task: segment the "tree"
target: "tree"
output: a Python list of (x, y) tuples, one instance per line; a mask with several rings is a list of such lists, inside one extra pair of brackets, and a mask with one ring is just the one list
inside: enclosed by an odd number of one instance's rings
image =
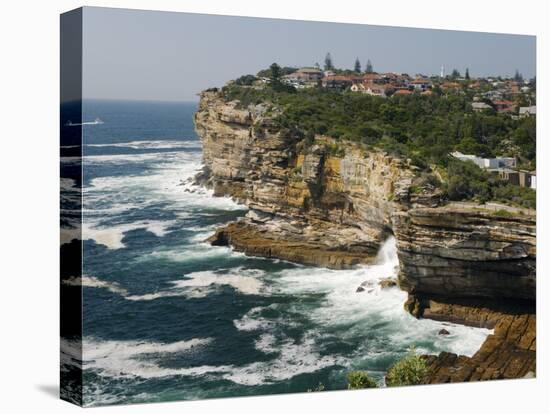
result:
[(470, 80), (469, 68), (466, 68), (465, 77), (466, 80)]
[(354, 72), (359, 73), (361, 72), (361, 66), (360, 62), (358, 58), (356, 58), (354, 65)]
[(451, 72), (451, 77), (452, 79), (456, 79), (460, 77), (460, 73), (457, 69), (453, 69), (452, 74)]
[(256, 76), (248, 74), (249, 75), (244, 75), (236, 79), (235, 82), (238, 85), (242, 85), (249, 86), (253, 84), (257, 79)]
[(324, 70), (330, 70), (334, 69), (332, 58), (330, 53), (329, 51), (326, 55), (324, 62)]
[(271, 80), (272, 82), (276, 82), (279, 81), (281, 74), (281, 67), (276, 63), (272, 63), (274, 64), (270, 65), (271, 75)]
[(367, 61), (367, 63), (365, 68), (365, 72), (368, 73), (373, 73), (373, 66), (369, 58)]

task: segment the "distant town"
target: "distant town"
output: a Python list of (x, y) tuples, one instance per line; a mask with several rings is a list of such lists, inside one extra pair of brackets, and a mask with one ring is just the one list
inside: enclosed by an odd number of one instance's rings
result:
[[(410, 74), (391, 72), (376, 73), (370, 60), (366, 64), (363, 71), (360, 62), (357, 58), (353, 70), (335, 68), (329, 52), (326, 57), (323, 69), (318, 63), (312, 67), (280, 67), (274, 63), (269, 69), (261, 71), (256, 75), (246, 75), (234, 81), (239, 85), (260, 89), (274, 80), (292, 89), (299, 90), (318, 88), (337, 90), (383, 98), (388, 98), (411, 95), (429, 96), (435, 94), (439, 96), (460, 95), (468, 99), (472, 110), (477, 113), (500, 114), (514, 120), (529, 117), (536, 117), (536, 78), (525, 80), (518, 70), (513, 77), (492, 76), (488, 77), (472, 77), (467, 67), (463, 74), (454, 68), (449, 75), (445, 73), (445, 68), (441, 66), (439, 75)], [(456, 151), (449, 155), (464, 161), (470, 161), (490, 174), (494, 174), (514, 185), (536, 189), (536, 172), (518, 169), (516, 159), (509, 157), (484, 158), (476, 154), (466, 154)]]

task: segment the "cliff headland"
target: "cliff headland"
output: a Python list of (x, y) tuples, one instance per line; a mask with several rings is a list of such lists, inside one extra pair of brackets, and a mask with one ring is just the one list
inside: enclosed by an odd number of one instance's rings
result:
[(522, 377), (535, 372), (536, 210), (488, 202), (450, 201), (437, 181), (448, 180), (437, 169), (421, 168), (410, 158), (397, 156), (375, 146), (320, 134), (305, 134), (289, 125), (281, 126), (278, 117), (284, 109), (269, 101), (245, 105), (241, 101), (229, 99), (222, 91), (210, 90), (202, 93), (195, 119), (196, 129), (203, 143), (204, 170), (195, 178), (197, 182), (213, 189), (216, 195), (229, 196), (247, 205), (250, 210), (245, 217), (218, 230), (209, 240), (213, 245), (231, 245), (234, 249), (251, 255), (275, 258), (338, 269), (372, 263), (382, 243), (390, 236), (395, 236), (399, 261), (399, 287), (410, 294), (405, 306), (411, 315), (495, 329), (480, 350), (471, 358), (449, 354), (428, 357), (430, 372), (427, 383)]

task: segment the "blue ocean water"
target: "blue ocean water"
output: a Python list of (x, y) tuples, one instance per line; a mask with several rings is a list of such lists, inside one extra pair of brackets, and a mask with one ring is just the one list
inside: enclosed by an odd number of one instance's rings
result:
[[(203, 242), (217, 227), (246, 214), (246, 208), (227, 198), (214, 198), (209, 190), (192, 186), (189, 180), (201, 168), (201, 145), (191, 120), (197, 103), (85, 101), (82, 120), (102, 119), (103, 123), (84, 125), (83, 197), (84, 325), (83, 356), (85, 405), (93, 405), (303, 392), (323, 384), (326, 390), (346, 389), (346, 373), (357, 368), (367, 370), (381, 385), (387, 368), (414, 346), (421, 353), (453, 352), (466, 355), (474, 354), (490, 331), (426, 320), (416, 320), (402, 309), (407, 294), (396, 288), (381, 290), (376, 281), (396, 274), (397, 259), (394, 240), (388, 240), (379, 253), (379, 265), (340, 271), (303, 266), (276, 260), (249, 257), (225, 247), (213, 247)], [(366, 292), (356, 293), (357, 287), (368, 280), (372, 285)], [(442, 326), (452, 333), (447, 336), (437, 335)]]

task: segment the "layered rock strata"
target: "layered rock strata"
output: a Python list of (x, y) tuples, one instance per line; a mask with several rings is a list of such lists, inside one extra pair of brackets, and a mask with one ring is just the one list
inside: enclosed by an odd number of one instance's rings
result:
[[(424, 383), (438, 383), (521, 378), (533, 378), (536, 374), (536, 317), (533, 307), (525, 303), (504, 307), (500, 304), (493, 304), (488, 307), (481, 305), (474, 306), (470, 303), (453, 304), (431, 300), (421, 316), (493, 329), (494, 333), (489, 336), (478, 351), (471, 357), (444, 352), (436, 356), (427, 356), (426, 361), (428, 365), (429, 375), (425, 378)], [(504, 312), (494, 309), (505, 308)]]
[[(268, 103), (241, 108), (238, 102), (226, 102), (218, 92), (203, 92), (195, 119), (196, 129), (203, 143), (204, 171), (196, 178), (200, 183), (213, 188), (216, 195), (233, 197), (251, 208), (247, 216), (217, 231), (209, 242), (219, 245), (231, 245), (237, 250), (253, 255), (279, 258), (312, 265), (341, 268), (372, 262), (382, 242), (390, 235), (395, 235), (400, 265), (399, 286), (410, 294), (405, 308), (417, 317), (443, 318), (438, 302), (455, 305), (450, 313), (459, 322), (490, 326), (472, 316), (485, 303), (497, 304), (492, 307), (495, 334), (480, 351), (485, 356), (488, 347), (504, 350), (496, 360), (504, 360), (516, 352), (508, 352), (512, 345), (534, 358), (535, 350), (510, 340), (504, 325), (518, 303), (527, 303), (531, 310), (535, 301), (536, 261), (536, 215), (533, 211), (497, 205), (477, 205), (470, 203), (443, 203), (440, 192), (424, 180), (421, 172), (408, 162), (356, 143), (334, 140), (321, 136), (305, 138), (298, 133), (279, 127), (276, 121), (279, 110)], [(438, 359), (431, 361), (436, 371), (447, 363)], [(501, 366), (497, 372), (523, 374), (523, 370), (513, 371)], [(535, 329), (530, 328), (517, 336), (530, 338)], [(470, 365), (481, 364), (481, 356), (468, 359)], [(533, 311), (522, 313), (530, 321), (534, 320)], [(465, 302), (471, 310), (467, 312), (459, 306)], [(489, 362), (484, 370), (497, 367)], [(456, 316), (469, 312), (469, 317)]]

